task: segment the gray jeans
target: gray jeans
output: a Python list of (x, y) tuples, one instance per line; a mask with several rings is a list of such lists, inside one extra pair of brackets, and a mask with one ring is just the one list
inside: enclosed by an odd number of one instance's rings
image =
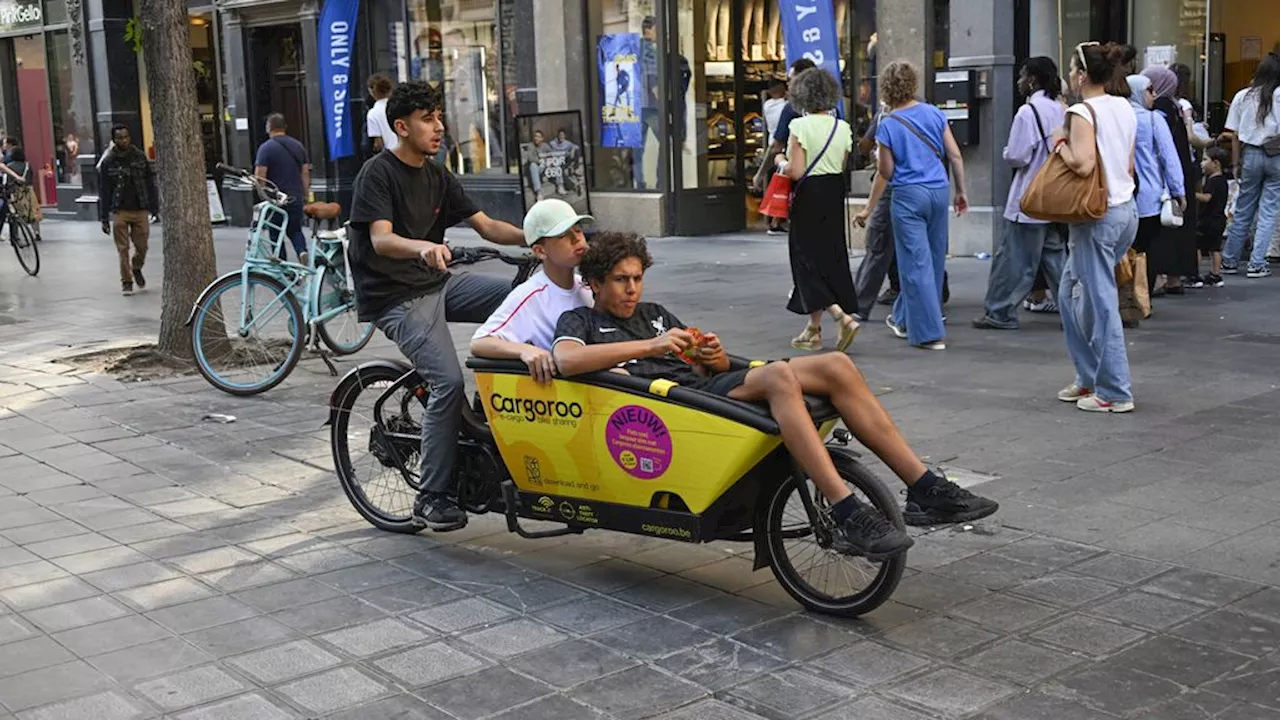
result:
[(1053, 226), (1045, 224), (1021, 223), (1006, 220), (1005, 230), (1000, 244), (993, 256), (985, 302), (985, 318), (993, 324), (1008, 328), (1018, 328), (1018, 306), (1033, 288), (1038, 269), (1043, 268), (1050, 287), (1057, 290), (1066, 264), (1065, 241)]
[(869, 320), (887, 273), (894, 258), (894, 240), (891, 210), (893, 191), (891, 187), (887, 187), (884, 193), (868, 219), (865, 236), (865, 254), (856, 273), (855, 284), (858, 312), (865, 320)]
[(447, 324), (451, 322), (482, 323), (497, 309), (511, 289), (510, 280), (455, 272), (442, 290), (396, 305), (385, 312), (374, 322), (411, 362), (430, 389), (422, 421), (421, 464), (421, 494), (454, 494), (457, 490), (451, 485), (465, 392), (463, 373)]

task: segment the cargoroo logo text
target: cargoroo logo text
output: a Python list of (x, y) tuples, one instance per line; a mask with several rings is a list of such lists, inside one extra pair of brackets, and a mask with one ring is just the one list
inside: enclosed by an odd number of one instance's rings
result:
[(495, 392), (490, 398), (490, 405), (493, 410), (499, 413), (521, 416), (527, 421), (532, 422), (539, 419), (577, 419), (582, 417), (583, 413), (582, 405), (577, 402), (567, 402), (551, 400), (537, 400), (515, 397), (507, 397)]

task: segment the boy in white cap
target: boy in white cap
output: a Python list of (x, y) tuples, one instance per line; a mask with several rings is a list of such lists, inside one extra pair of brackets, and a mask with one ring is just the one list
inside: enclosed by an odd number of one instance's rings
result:
[(527, 365), (532, 376), (540, 383), (551, 382), (556, 372), (554, 360), (550, 352), (557, 323), (562, 312), (593, 304), (591, 290), (575, 272), (588, 247), (582, 226), (595, 220), (590, 216), (578, 214), (569, 203), (558, 199), (546, 199), (535, 203), (524, 217), (523, 228), (527, 244), (542, 263), (541, 269), (509, 293), (500, 306), (476, 332), (469, 347), (474, 356), (495, 359), (519, 359)]

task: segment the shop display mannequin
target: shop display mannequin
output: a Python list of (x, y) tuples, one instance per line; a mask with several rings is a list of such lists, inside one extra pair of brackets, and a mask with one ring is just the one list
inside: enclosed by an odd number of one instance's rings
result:
[(764, 60), (765, 8), (767, 4), (776, 6), (776, 0), (744, 0), (744, 11), (741, 43), (743, 59), (754, 61)]
[(706, 0), (706, 15), (708, 42), (708, 58), (715, 61), (731, 59), (730, 53), (731, 39), (731, 26), (733, 7), (733, 0)]
[(768, 4), (768, 23), (765, 33), (765, 44), (764, 59), (772, 61), (782, 60), (786, 56), (782, 54), (780, 0), (766, 0)]

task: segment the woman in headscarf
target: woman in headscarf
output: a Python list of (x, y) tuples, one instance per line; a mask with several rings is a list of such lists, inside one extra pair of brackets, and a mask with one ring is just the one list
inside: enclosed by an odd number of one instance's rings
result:
[[(1132, 248), (1140, 255), (1148, 252), (1153, 246), (1168, 241), (1161, 238), (1161, 197), (1166, 192), (1181, 204), (1185, 203), (1186, 191), (1181, 163), (1174, 145), (1173, 135), (1167, 123), (1157, 119), (1151, 108), (1156, 97), (1150, 79), (1144, 75), (1129, 75), (1127, 79), (1131, 92), (1130, 101), (1137, 119), (1137, 129), (1135, 145), (1135, 170), (1138, 178), (1137, 207), (1139, 219), (1138, 232)], [(1143, 314), (1138, 305), (1134, 293), (1134, 287), (1139, 283), (1148, 283), (1146, 272), (1135, 272), (1133, 284), (1120, 287), (1121, 317), (1127, 327), (1136, 327)]]
[[(1182, 226), (1164, 228), (1159, 242), (1154, 243), (1148, 256), (1148, 270), (1152, 275), (1161, 274), (1165, 276), (1162, 290), (1153, 290), (1153, 295), (1167, 294), (1176, 295), (1184, 294), (1182, 277), (1190, 278), (1199, 275), (1199, 261), (1196, 245), (1197, 205), (1193, 197), (1189, 197), (1184, 209), (1184, 221)], [(1163, 66), (1151, 66), (1141, 73), (1150, 80), (1155, 97), (1152, 108), (1158, 118), (1164, 119), (1173, 137), (1181, 169), (1184, 188), (1198, 188), (1199, 168), (1192, 158), (1187, 128), (1177, 103), (1178, 78), (1174, 72)], [(1149, 279), (1149, 287), (1156, 284)]]

